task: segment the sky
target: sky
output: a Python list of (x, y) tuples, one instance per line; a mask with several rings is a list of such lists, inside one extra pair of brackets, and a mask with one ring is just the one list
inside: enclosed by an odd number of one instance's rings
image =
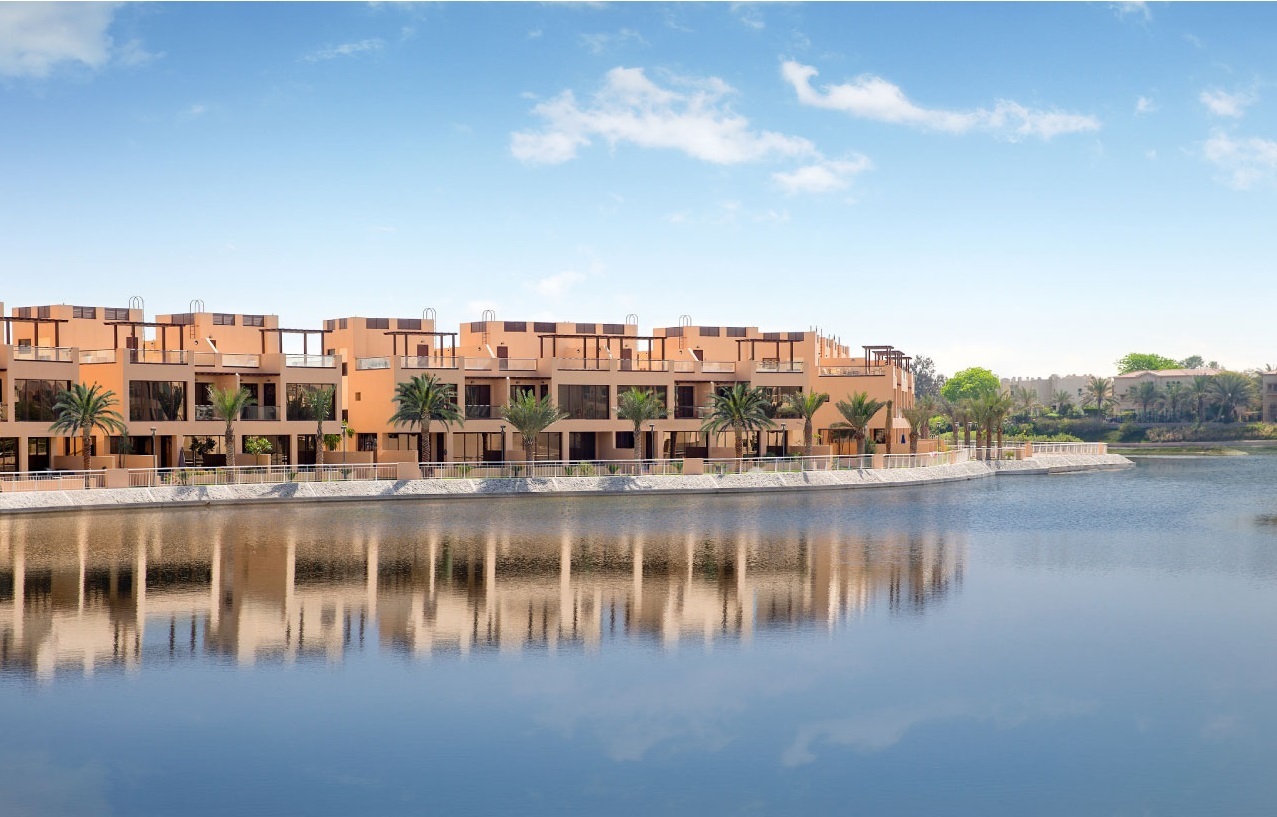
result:
[(642, 332), (689, 316), (696, 325), (753, 325), (772, 332), (818, 328), (852, 346), (887, 344), (934, 359), (941, 373), (981, 364), (1004, 376), (1113, 372), (1113, 361), (1130, 351), (1204, 357), (1238, 369), (1277, 363), (1277, 324), (1264, 311), (1277, 255), (1277, 4), (798, 4), (480, 4), (114, 4), (0, 3), (0, 300), (10, 307), (49, 303), (120, 306), (141, 295), (149, 315), (184, 311), (197, 298), (211, 311), (280, 313), (284, 325), (306, 327), (343, 315), (418, 317), (429, 306), (447, 328), (494, 310), (498, 319), (619, 322), (636, 313)]

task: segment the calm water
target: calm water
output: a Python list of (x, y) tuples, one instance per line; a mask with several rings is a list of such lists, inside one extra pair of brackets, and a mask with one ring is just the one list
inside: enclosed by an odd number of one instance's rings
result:
[(754, 497), (493, 500), (489, 503), (352, 505), (0, 519), (0, 814), (815, 814), (1126, 815), (1274, 814), (1277, 794), (1277, 457), (1146, 460), (1131, 471), (1054, 477), (1013, 477), (933, 488)]

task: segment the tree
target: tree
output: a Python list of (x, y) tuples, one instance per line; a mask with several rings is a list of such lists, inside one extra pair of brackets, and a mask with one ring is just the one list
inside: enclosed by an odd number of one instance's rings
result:
[(729, 428), (734, 432), (735, 457), (739, 462), (743, 457), (743, 434), (775, 428), (776, 424), (768, 415), (771, 404), (770, 397), (762, 387), (751, 387), (745, 384), (737, 384), (731, 388), (711, 395), (707, 418), (701, 428), (701, 432), (719, 433)]
[(892, 451), (894, 432), (895, 404), (893, 399), (888, 399), (885, 404), (886, 409), (884, 438), (885, 440), (885, 455), (891, 455)]
[(914, 406), (902, 410), (902, 415), (910, 425), (909, 439), (910, 454), (917, 454), (918, 440), (931, 418), (933, 413), (930, 407), (926, 405), (915, 404)]
[(997, 393), (1001, 387), (998, 377), (988, 369), (979, 367), (970, 367), (959, 372), (945, 382), (941, 389), (941, 395), (952, 403), (968, 398), (975, 398), (988, 394)]
[(1097, 410), (1097, 417), (1104, 418), (1115, 401), (1113, 383), (1111, 379), (1093, 376), (1089, 378), (1085, 390), (1090, 402), (1094, 402)]
[(1026, 386), (1013, 386), (1010, 391), (1010, 394), (1023, 419), (1030, 419), (1039, 404), (1036, 390), (1030, 388)]
[(1072, 397), (1067, 390), (1056, 390), (1052, 396), (1052, 405), (1057, 413), (1062, 416), (1066, 416), (1071, 413), (1074, 407)]
[(236, 389), (208, 386), (207, 395), (216, 417), (225, 421), (225, 444), (228, 467), (236, 467), (236, 438), (233, 423), (238, 420), (244, 408), (257, 402), (248, 389), (241, 387)]
[(996, 431), (997, 448), (1000, 452), (1003, 445), (1003, 435), (1006, 418), (1013, 409), (1014, 401), (1009, 392), (1000, 392), (990, 398), (990, 408), (989, 412), (992, 425), (991, 431)]
[(856, 454), (862, 456), (868, 425), (872, 419), (887, 404), (869, 397), (867, 392), (859, 392), (849, 395), (849, 399), (839, 401), (834, 405), (845, 420), (831, 424), (832, 429), (849, 429), (857, 445)]
[(416, 375), (406, 382), (396, 384), (393, 400), (397, 408), (388, 421), (395, 426), (417, 427), (419, 431), (419, 444), (418, 449), (420, 462), (431, 462), (430, 426), (433, 421), (443, 422), (445, 429), (454, 422), (464, 426), (464, 421), (460, 409), (455, 401), (456, 391), (454, 385), (441, 382), (433, 374)]
[(333, 410), (336, 388), (332, 385), (323, 385), (304, 392), (302, 397), (303, 403), (311, 417), (317, 424), (317, 431), (315, 440), (316, 454), (316, 465), (323, 465), (324, 438), (323, 423)]
[(796, 392), (785, 395), (781, 413), (803, 418), (804, 452), (804, 457), (812, 457), (813, 443), (813, 418), (816, 412), (828, 401), (830, 396), (826, 393), (816, 392)]
[(501, 417), (514, 426), (521, 436), (525, 460), (533, 463), (536, 458), (535, 448), (537, 436), (553, 424), (569, 416), (567, 412), (552, 403), (549, 394), (539, 400), (532, 390), (524, 390), (517, 393), (500, 411)]
[(1176, 360), (1154, 353), (1144, 353), (1132, 352), (1117, 360), (1115, 364), (1119, 375), (1148, 370), (1153, 371), (1181, 368), (1180, 362)]
[(1198, 375), (1193, 377), (1188, 386), (1188, 396), (1194, 400), (1196, 408), (1195, 425), (1199, 426), (1204, 422), (1206, 402), (1212, 398), (1213, 392), (1212, 384), (1214, 377), (1209, 375)]
[(1240, 372), (1223, 371), (1213, 377), (1211, 385), (1212, 395), (1219, 406), (1221, 419), (1225, 422), (1231, 422), (1238, 419), (1239, 413), (1248, 408), (1255, 395), (1254, 383), (1250, 378)]
[(657, 392), (645, 389), (632, 388), (618, 396), (616, 411), (618, 419), (626, 420), (632, 423), (634, 430), (634, 451), (636, 460), (643, 460), (643, 446), (641, 428), (644, 423), (665, 417), (666, 411), (663, 401)]
[(929, 356), (917, 355), (913, 360), (914, 391), (916, 397), (940, 397), (941, 389), (946, 382), (946, 376), (936, 373), (935, 364)]
[(1162, 393), (1154, 381), (1141, 381), (1131, 388), (1125, 397), (1141, 406), (1144, 419), (1147, 423), (1149, 406), (1159, 401), (1162, 397)]
[(81, 434), (82, 441), (83, 470), (89, 471), (91, 466), (91, 453), (92, 435), (95, 430), (100, 430), (107, 434), (121, 434), (126, 428), (121, 414), (113, 408), (119, 403), (113, 391), (103, 389), (100, 385), (86, 386), (82, 383), (75, 383), (69, 389), (59, 390), (52, 411), (56, 419), (50, 426), (50, 432), (72, 435)]
[(1179, 367), (1186, 369), (1199, 369), (1205, 367), (1205, 362), (1203, 357), (1199, 355), (1192, 355), (1179, 361)]
[(1176, 381), (1168, 384), (1164, 389), (1163, 396), (1166, 405), (1170, 412), (1171, 421), (1179, 421), (1179, 408), (1185, 398), (1186, 390), (1182, 383)]

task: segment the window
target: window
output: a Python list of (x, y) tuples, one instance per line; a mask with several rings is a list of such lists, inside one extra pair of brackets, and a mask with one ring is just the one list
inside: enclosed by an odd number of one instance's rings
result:
[(679, 337), (683, 337), (683, 331), (682, 327), (674, 327), (667, 329), (666, 336), (672, 338)]
[(660, 399), (663, 405), (668, 405), (667, 396), (667, 388), (662, 385), (620, 385), (617, 391), (617, 399), (619, 400), (621, 395), (633, 389), (636, 389), (641, 392), (646, 392), (654, 394)]
[(390, 433), (386, 435), (387, 439), (385, 449), (389, 451), (417, 451), (419, 448), (419, 433)]
[(72, 306), (72, 318), (96, 320), (97, 316), (97, 311), (96, 307), (92, 307)]
[(19, 439), (15, 437), (0, 438), (0, 472), (13, 472), (17, 471), (18, 459), (18, 445)]
[(621, 335), (625, 333), (625, 326), (622, 324), (604, 324), (602, 331), (605, 334), (614, 334)]
[(186, 419), (186, 383), (179, 381), (151, 381), (135, 380), (129, 382), (129, 421), (141, 422), (181, 421)]
[(107, 308), (104, 310), (105, 316), (105, 320), (110, 321), (128, 321), (130, 317), (128, 309), (122, 308)]
[(406, 319), (401, 318), (396, 321), (397, 329), (405, 331), (421, 331), (423, 327), (422, 320), (418, 318)]
[(726, 327), (726, 337), (746, 337), (747, 333), (746, 327)]
[(787, 340), (794, 341), (805, 341), (806, 332), (791, 332), (793, 331), (787, 333)]
[(506, 321), (504, 324), (504, 331), (509, 332), (527, 332), (527, 322), (522, 322)]
[(32, 311), (30, 307), (22, 307), (16, 309), (16, 317), (26, 319), (30, 319), (32, 316)]
[(53, 408), (59, 392), (70, 388), (70, 381), (36, 380), (15, 379), (14, 384), (14, 419), (19, 422), (53, 422), (55, 418)]
[(260, 327), (264, 326), (264, 315), (243, 315), (243, 325), (247, 327)]
[(464, 462), (500, 461), (502, 456), (501, 441), (501, 433), (485, 433), (459, 432), (453, 434), (453, 444), (455, 449), (452, 453), (454, 460)]
[(614, 446), (617, 449), (633, 449), (635, 446), (635, 436), (633, 431), (624, 431), (620, 432), (616, 432)]
[[(307, 395), (326, 387), (326, 384), (289, 383), (286, 388), (286, 419), (291, 421), (298, 420), (314, 420)], [(330, 403), (324, 420), (336, 420), (336, 396)]]
[(763, 340), (773, 340), (771, 341), (781, 340), (781, 332), (767, 332), (763, 334)]
[(226, 313), (214, 313), (212, 316), (212, 325), (221, 325), (232, 326), (236, 325), (235, 315)]
[(41, 319), (47, 319), (51, 318), (51, 308), (48, 306), (42, 306), (37, 308), (37, 317)]
[[(324, 330), (329, 332), (333, 331), (336, 327), (336, 320), (325, 320), (323, 324)], [(247, 324), (247, 320), (246, 318), (246, 326)]]
[(706, 337), (720, 337), (720, 327), (713, 327), (701, 326), (699, 330), (700, 335)]
[(476, 321), (470, 323), (470, 331), (475, 332), (483, 332), (487, 331), (485, 321)]
[(605, 385), (560, 385), (558, 405), (568, 413), (570, 419), (608, 419), (610, 414), (609, 403), (609, 387)]
[(536, 333), (549, 334), (554, 334), (557, 330), (557, 325), (553, 322), (534, 322), (534, 330)]
[(389, 318), (366, 318), (366, 328), (371, 329), (389, 330)]
[[(562, 459), (562, 435), (557, 432), (542, 432), (537, 435), (535, 446), (535, 456), (538, 461), (557, 461)], [(523, 441), (519, 437), (520, 445)]]
[(591, 323), (577, 323), (575, 326), (575, 330), (577, 334), (597, 334), (597, 324)]

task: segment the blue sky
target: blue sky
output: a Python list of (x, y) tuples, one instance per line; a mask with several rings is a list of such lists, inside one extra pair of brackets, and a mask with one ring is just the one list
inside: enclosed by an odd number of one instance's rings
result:
[(293, 327), (351, 314), (413, 317), (429, 306), (450, 326), (494, 308), (499, 318), (618, 322), (636, 312), (643, 327), (673, 325), (684, 312), (699, 324), (747, 324), (782, 330), (819, 327), (853, 345), (887, 343), (934, 358), (943, 372), (983, 364), (1006, 376), (1106, 372), (1128, 350), (1204, 356), (1238, 368), (1277, 362), (1277, 325), (1264, 310), (1277, 252), (1277, 59), (1271, 46), (1277, 14), (1273, 4), (290, 4), (0, 4), (0, 298), (9, 306), (57, 301), (118, 306), (141, 294), (150, 312), (184, 311), (194, 297), (216, 311), (276, 311)]

